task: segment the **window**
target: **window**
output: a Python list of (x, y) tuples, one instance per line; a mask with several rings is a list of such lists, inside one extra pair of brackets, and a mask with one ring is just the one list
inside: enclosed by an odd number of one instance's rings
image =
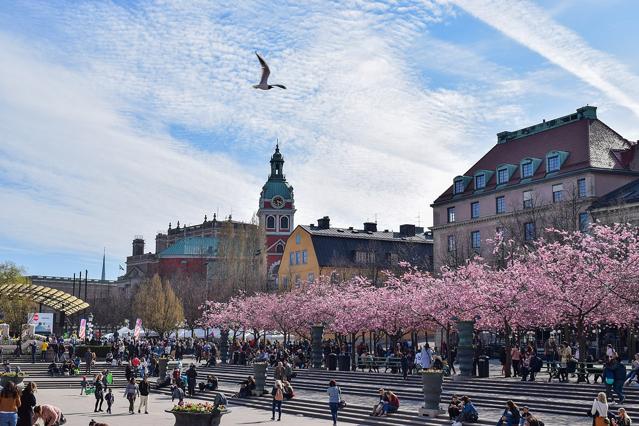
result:
[(334, 284), (339, 282), (339, 275), (336, 271), (332, 271), (330, 279), (331, 283), (335, 283)]
[(578, 197), (581, 198), (585, 198), (587, 195), (586, 183), (586, 179), (585, 178), (581, 178), (577, 180), (578, 190)]
[(288, 216), (282, 216), (280, 219), (280, 229), (288, 229), (289, 227), (289, 220)]
[(456, 250), (456, 239), (455, 235), (449, 235), (447, 238), (448, 242), (447, 246), (448, 248), (448, 252), (455, 252)]
[(268, 216), (266, 225), (267, 229), (275, 229), (275, 218), (272, 216)]
[(301, 286), (301, 278), (299, 274), (296, 274), (295, 277), (295, 287), (298, 288)]
[(292, 252), (290, 252), (289, 265), (293, 265), (294, 263), (294, 252), (290, 251)]
[(471, 232), (471, 247), (474, 249), (479, 249), (481, 245), (481, 242), (480, 231), (475, 231)]
[(485, 174), (480, 174), (476, 176), (475, 177), (475, 189), (481, 189), (485, 188), (486, 184)]
[(276, 253), (283, 253), (284, 251), (284, 244), (282, 244), (281, 242), (277, 244), (276, 249)]
[(314, 282), (314, 273), (310, 272), (312, 273), (308, 273), (307, 280), (307, 282), (312, 283)]
[(474, 202), (472, 203), (471, 204), (471, 218), (478, 218), (480, 215), (480, 206), (479, 202)]
[(505, 213), (506, 209), (505, 204), (505, 197), (503, 196), (498, 196), (500, 197), (496, 197), (496, 214), (501, 214)]
[(533, 191), (529, 190), (523, 192), (523, 208), (525, 209), (532, 208), (533, 206), (532, 192)]
[(557, 171), (560, 169), (560, 160), (559, 155), (552, 155), (547, 158), (547, 173), (549, 173)]
[(463, 193), (464, 191), (464, 184), (463, 180), (456, 180), (454, 184), (454, 193), (456, 194)]
[(364, 251), (356, 251), (355, 254), (355, 261), (356, 263), (365, 264), (374, 263), (375, 261), (375, 254), (374, 252)]
[(533, 222), (529, 222), (524, 224), (524, 237), (526, 241), (531, 241), (535, 239), (536, 235), (535, 223)]
[(532, 161), (528, 161), (528, 162), (522, 164), (521, 167), (521, 177), (522, 179), (527, 178), (529, 178), (533, 176), (533, 166)]
[(302, 253), (302, 262), (303, 264), (307, 264), (308, 259), (307, 256), (307, 250), (303, 250)]
[(389, 264), (392, 265), (397, 265), (399, 262), (399, 255), (396, 253), (386, 253), (386, 257)]
[(587, 231), (588, 228), (590, 223), (588, 215), (588, 213), (584, 212), (579, 214), (579, 230), (583, 232)]
[(455, 222), (455, 207), (449, 207), (447, 210), (447, 222), (450, 223)]
[(301, 252), (297, 251), (295, 253), (295, 264), (299, 264), (300, 262), (300, 253)]
[(297, 233), (299, 234), (296, 234), (295, 241), (298, 246), (301, 242), (301, 234)]
[(553, 203), (557, 203), (562, 201), (563, 199), (563, 184), (557, 184), (552, 186), (552, 191)]
[(498, 170), (497, 175), (497, 184), (503, 184), (508, 182), (509, 176), (509, 172), (507, 168), (503, 168)]

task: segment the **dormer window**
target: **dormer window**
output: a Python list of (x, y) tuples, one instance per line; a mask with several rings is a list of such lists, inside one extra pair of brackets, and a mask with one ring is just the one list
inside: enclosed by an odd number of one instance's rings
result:
[(486, 178), (485, 174), (479, 174), (475, 176), (475, 189), (481, 189), (485, 188), (486, 184)]
[(525, 178), (529, 178), (533, 176), (533, 166), (532, 161), (529, 161), (521, 164), (521, 175), (522, 179)]
[(569, 154), (568, 152), (562, 151), (550, 151), (546, 156), (546, 173), (551, 173), (559, 171)]
[(509, 172), (507, 168), (502, 168), (497, 171), (497, 184), (504, 184), (508, 182), (509, 178)]
[(457, 194), (463, 193), (465, 188), (464, 181), (460, 179), (461, 180), (456, 180), (454, 183), (454, 193)]

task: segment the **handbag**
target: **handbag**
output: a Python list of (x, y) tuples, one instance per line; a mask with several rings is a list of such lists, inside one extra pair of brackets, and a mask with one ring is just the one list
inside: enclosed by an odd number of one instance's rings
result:
[(341, 399), (338, 405), (338, 409), (344, 409), (347, 405), (346, 401), (345, 401), (342, 399)]

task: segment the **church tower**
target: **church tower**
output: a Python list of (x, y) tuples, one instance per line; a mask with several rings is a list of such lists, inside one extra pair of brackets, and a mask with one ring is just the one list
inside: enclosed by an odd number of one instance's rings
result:
[(266, 236), (266, 247), (268, 274), (268, 278), (271, 283), (277, 285), (272, 281), (277, 279), (277, 274), (286, 242), (294, 227), (294, 215), (295, 211), (294, 202), (293, 187), (287, 183), (283, 170), (284, 160), (279, 150), (279, 145), (276, 145), (275, 151), (270, 160), (271, 172), (262, 189), (260, 196), (258, 214), (260, 225), (264, 227)]

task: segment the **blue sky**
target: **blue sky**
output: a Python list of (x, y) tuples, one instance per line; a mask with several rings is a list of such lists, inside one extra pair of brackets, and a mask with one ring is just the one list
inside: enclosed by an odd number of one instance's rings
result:
[[(382, 1), (353, 0), (293, 2), (243, 1), (228, 10), (228, 2), (193, 1), (155, 2), (0, 2), (0, 260), (13, 260), (32, 274), (69, 275), (87, 268), (91, 277), (99, 276), (103, 246), (107, 252), (107, 276), (114, 279), (130, 251), (132, 236), (142, 234), (152, 247), (155, 233), (176, 222), (195, 224), (214, 212), (248, 221), (255, 211), (275, 140), (279, 138), (286, 161), (285, 171), (296, 192), (296, 223), (310, 223), (327, 214), (337, 226), (356, 226), (377, 216), (380, 228), (396, 229), (403, 223), (432, 224), (430, 202), (497, 140), (494, 134), (570, 113), (584, 104), (598, 105), (599, 117), (630, 140), (639, 140), (639, 57), (637, 53), (639, 3), (631, 1), (535, 1), (462, 0)], [(259, 50), (271, 65), (271, 81), (285, 83), (287, 91), (256, 92), (251, 87), (260, 77), (253, 50)]]

